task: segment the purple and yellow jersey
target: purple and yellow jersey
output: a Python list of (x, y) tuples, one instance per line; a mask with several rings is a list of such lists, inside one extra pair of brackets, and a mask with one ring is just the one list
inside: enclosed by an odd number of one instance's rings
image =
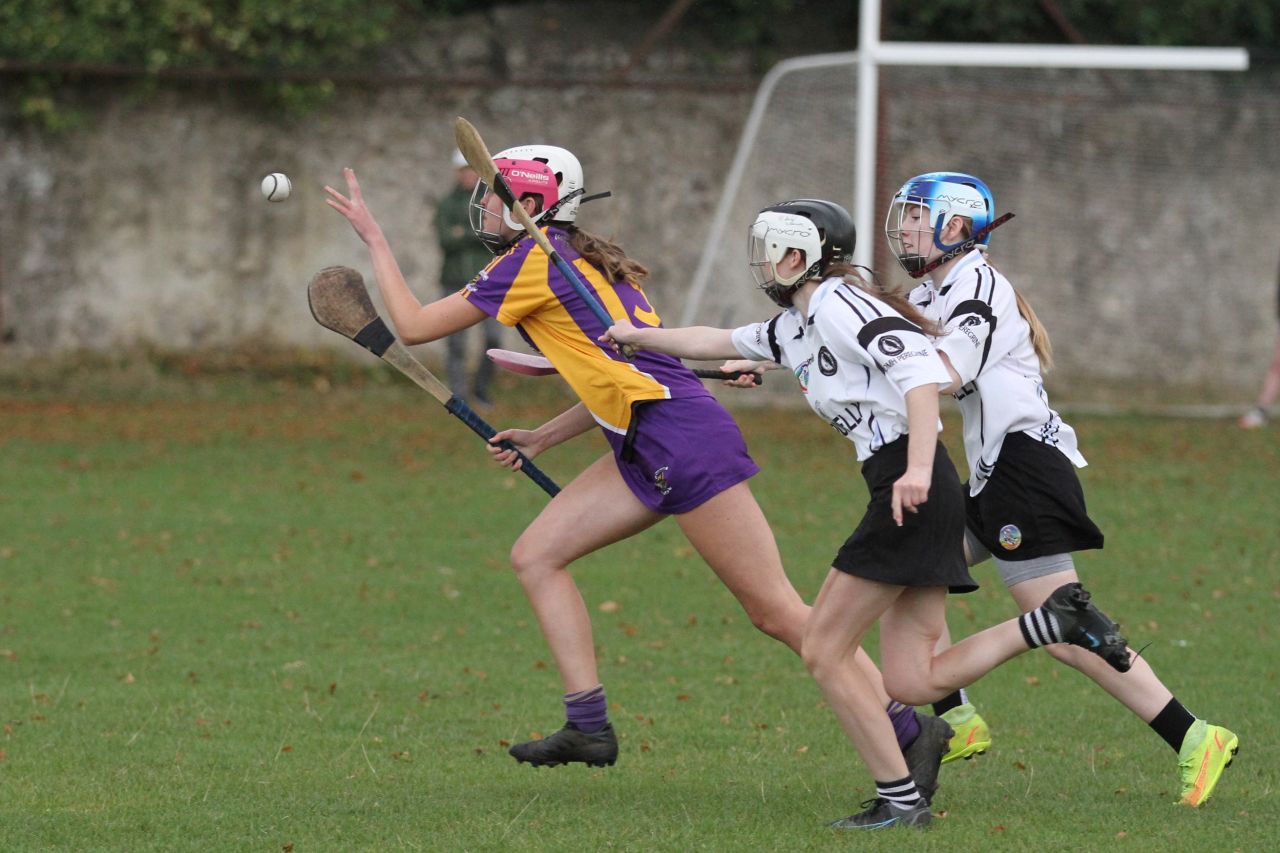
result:
[[(692, 372), (673, 356), (638, 350), (634, 362), (628, 362), (597, 339), (607, 330), (534, 240), (525, 238), (482, 270), (462, 291), (468, 301), (505, 325), (517, 327), (523, 337), (551, 361), (603, 428), (625, 435), (632, 421), (634, 404), (643, 401), (711, 395)], [(635, 326), (654, 327), (662, 324), (640, 287), (627, 282), (611, 283), (573, 248), (566, 233), (551, 226), (544, 231), (561, 257), (583, 275), (589, 290), (594, 292), (610, 316), (629, 319)]]

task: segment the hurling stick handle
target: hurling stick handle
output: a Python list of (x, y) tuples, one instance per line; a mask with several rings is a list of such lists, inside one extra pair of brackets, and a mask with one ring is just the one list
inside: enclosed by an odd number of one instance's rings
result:
[[(485, 421), (461, 398), (454, 395), (445, 405), (445, 409), (456, 417), (487, 441), (496, 433), (496, 429)], [(522, 464), (520, 470), (547, 493), (550, 497), (555, 497), (560, 491), (560, 487), (553, 481), (509, 441), (504, 440), (497, 445), (505, 449), (515, 451)]]
[[(559, 271), (606, 329), (614, 325), (615, 321), (577, 273), (556, 251), (545, 234), (539, 229), (523, 206), (514, 196), (504, 177), (499, 173), (492, 156), (476, 128), (462, 116), (455, 119), (455, 141), (459, 150), (472, 168), (500, 198), (535, 242), (547, 255)], [(625, 343), (618, 348), (621, 353), (628, 361), (635, 360), (635, 347)]]
[[(381, 357), (438, 400), (448, 412), (456, 417), (487, 442), (496, 433), (496, 429), (482, 419), (464, 400), (453, 393), (431, 373), (397, 340), (388, 347)], [(557, 495), (561, 488), (547, 475), (508, 441), (498, 443), (502, 448), (515, 451), (522, 463), (521, 471), (551, 496)]]
[(699, 368), (694, 370), (695, 375), (700, 378), (711, 379), (734, 380), (746, 376), (751, 376), (755, 385), (762, 385), (762, 376), (754, 371), (741, 371), (723, 372), (717, 369), (705, 369)]

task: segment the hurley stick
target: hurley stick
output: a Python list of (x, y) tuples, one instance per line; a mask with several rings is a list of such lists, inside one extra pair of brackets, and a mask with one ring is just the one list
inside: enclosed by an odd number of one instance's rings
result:
[[(315, 275), (308, 286), (308, 302), (313, 315), (319, 324), (359, 344), (397, 369), (443, 404), (444, 408), (488, 442), (497, 431), (486, 422), (461, 398), (454, 394), (408, 351), (380, 318), (368, 295), (362, 276), (358, 271), (342, 266), (326, 267)], [(560, 491), (559, 487), (531, 461), (516, 451), (522, 461), (521, 471), (553, 497)], [(516, 449), (510, 442), (502, 441), (499, 446), (511, 450)]]

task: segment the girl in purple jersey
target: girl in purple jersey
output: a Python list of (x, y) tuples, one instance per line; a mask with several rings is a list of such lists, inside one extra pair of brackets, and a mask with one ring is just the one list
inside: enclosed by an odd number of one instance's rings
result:
[[(895, 194), (885, 223), (886, 236), (902, 268), (914, 277), (929, 276), (910, 296), (911, 302), (944, 330), (935, 342), (953, 381), (942, 391), (955, 395), (963, 418), (965, 450), (970, 469), (965, 546), (970, 566), (992, 557), (1012, 597), (1021, 609), (1031, 608), (1051, 590), (1078, 580), (1072, 552), (1103, 547), (1103, 535), (1088, 515), (1076, 468), (1086, 464), (1076, 445), (1076, 433), (1050, 406), (1041, 375), (1051, 362), (1048, 333), (1026, 302), (984, 255), (984, 234), (997, 224), (992, 192), (981, 179), (961, 173), (932, 172), (912, 177)], [(1130, 669), (1118, 672), (1078, 648), (1054, 646), (1052, 656), (1084, 673), (1146, 723), (1179, 755), (1183, 804), (1198, 806), (1206, 802), (1239, 745), (1236, 734), (1191, 715), (1161, 681), (1144, 658), (1136, 658)], [(934, 705), (958, 731), (947, 759), (964, 756), (967, 742), (972, 745), (986, 728), (963, 697), (957, 693)]]
[[(369, 249), (377, 284), (398, 335), (409, 345), (439, 339), (492, 317), (515, 327), (550, 360), (584, 401), (534, 430), (512, 429), (497, 433), (491, 452), (500, 465), (519, 468), (517, 455), (495, 445), (507, 439), (529, 459), (598, 425), (611, 447), (551, 500), (515, 542), (510, 557), (563, 679), (566, 725), (547, 738), (515, 744), (509, 752), (519, 761), (552, 766), (576, 761), (597, 766), (613, 765), (619, 751), (598, 669), (587, 608), (567, 568), (576, 559), (638, 533), (672, 514), (690, 543), (744, 607), (756, 627), (799, 652), (808, 609), (786, 577), (773, 535), (746, 481), (758, 471), (731, 416), (678, 359), (655, 353), (640, 353), (630, 365), (596, 340), (606, 331), (545, 255), (511, 218), (499, 199), (481, 183), (473, 197), (473, 230), (498, 256), (460, 292), (424, 305), (410, 291), (383, 232), (365, 202), (354, 172), (346, 169), (346, 195), (326, 186), (327, 203), (345, 217)], [(647, 271), (616, 245), (576, 227), (583, 184), (582, 169), (570, 151), (540, 144), (507, 150), (494, 159), (522, 203), (564, 258), (581, 272), (606, 306), (640, 324), (661, 323), (639, 286)], [(950, 729), (935, 718), (925, 737), (913, 709), (895, 705), (896, 732), (925, 787), (933, 786)], [(861, 653), (842, 662), (873, 684), (879, 708), (891, 705), (874, 665)]]
[(891, 722), (862, 671), (842, 665), (876, 622), (880, 622), (880, 652), (889, 692), (904, 701), (927, 703), (972, 682), (1001, 663), (1032, 648), (1067, 643), (1085, 646), (1123, 670), (1128, 664), (1125, 643), (1113, 623), (1089, 603), (1087, 591), (1072, 583), (1051, 591), (1033, 611), (982, 631), (935, 656), (934, 647), (945, 629), (945, 594), (975, 590), (963, 556), (964, 504), (959, 478), (939, 440), (939, 389), (950, 383), (948, 373), (925, 333), (937, 330), (903, 298), (866, 285), (847, 260), (854, 246), (854, 225), (843, 207), (825, 200), (801, 199), (770, 206), (760, 213), (751, 230), (752, 266), (758, 284), (784, 311), (773, 319), (732, 330), (698, 327), (678, 329), (638, 328), (624, 320), (609, 329), (607, 340), (692, 358), (741, 358), (778, 363), (794, 372), (810, 407), (854, 444), (871, 497), (865, 516), (837, 553), (816, 600), (802, 639), (802, 656), (854, 746), (875, 777), (876, 797), (864, 803), (865, 810), (832, 823), (839, 829), (874, 829), (892, 825), (925, 826), (931, 819), (928, 799), (895, 741)]

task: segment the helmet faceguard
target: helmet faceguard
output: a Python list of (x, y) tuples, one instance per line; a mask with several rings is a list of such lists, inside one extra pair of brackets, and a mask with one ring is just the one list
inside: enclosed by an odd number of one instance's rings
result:
[[(973, 176), (961, 173), (935, 172), (920, 175), (908, 180), (895, 195), (890, 205), (885, 224), (885, 233), (895, 257), (906, 272), (914, 277), (928, 264), (931, 247), (946, 253), (962, 245), (964, 241), (949, 245), (941, 241), (941, 233), (954, 217), (963, 217), (971, 221), (971, 235), (991, 225), (994, 218), (994, 200), (991, 192), (984, 182)], [(974, 244), (977, 249), (986, 249), (987, 243)]]
[[(547, 145), (527, 145), (507, 149), (497, 154), (493, 160), (499, 173), (506, 181), (516, 199), (535, 197), (540, 203), (532, 218), (538, 226), (551, 222), (569, 224), (575, 221), (583, 190), (583, 171), (577, 158), (566, 149)], [(485, 204), (491, 188), (481, 180), (472, 191), (470, 218), (472, 229), (479, 239), (496, 255), (510, 243), (510, 239), (501, 235), (496, 214), (486, 211)], [(504, 206), (501, 215), (501, 224), (514, 231), (522, 231), (523, 227)]]
[[(780, 307), (790, 307), (795, 289), (806, 281), (821, 276), (833, 263), (850, 260), (856, 239), (852, 219), (844, 208), (832, 202), (814, 199), (799, 199), (770, 206), (759, 213), (749, 232), (748, 256), (752, 275), (757, 285)], [(777, 265), (791, 249), (798, 249), (803, 253), (807, 266), (795, 275), (784, 278), (778, 278)]]

